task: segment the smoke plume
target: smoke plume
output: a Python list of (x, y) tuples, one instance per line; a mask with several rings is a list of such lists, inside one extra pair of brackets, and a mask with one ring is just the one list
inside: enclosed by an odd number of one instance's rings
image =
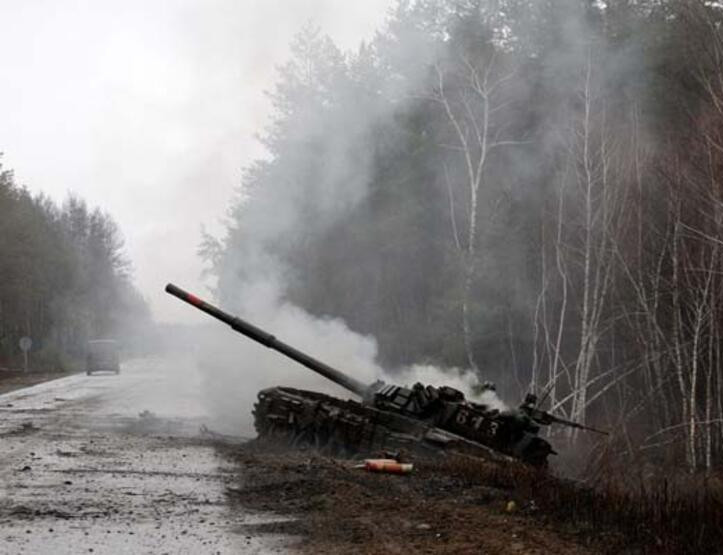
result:
[[(368, 384), (376, 380), (409, 385), (418, 382), (456, 387), (469, 396), (478, 379), (473, 373), (462, 369), (439, 368), (427, 363), (386, 370), (379, 365), (376, 338), (355, 332), (340, 318), (312, 315), (288, 299), (297, 275), (279, 256), (279, 250), (291, 250), (339, 225), (367, 197), (371, 181), (374, 155), (379, 147), (381, 123), (397, 117), (427, 74), (419, 68), (430, 68), (436, 55), (433, 35), (421, 33), (418, 40), (408, 38), (408, 58), (414, 60), (403, 79), (395, 78), (376, 81), (373, 72), (365, 77), (365, 83), (372, 92), (352, 111), (344, 100), (350, 76), (340, 69), (342, 55), (314, 30), (304, 30), (293, 49), (300, 58), (283, 67), (281, 83), (270, 95), (275, 104), (288, 107), (291, 94), (295, 110), (284, 109), (267, 137), (274, 163), (259, 162), (246, 170), (243, 188), (233, 207), (234, 223), (217, 249), (223, 258), (219, 273), (220, 304), (287, 343)], [(250, 411), (258, 390), (279, 384), (323, 391), (348, 398), (349, 393), (290, 360), (247, 339), (217, 331), (205, 340), (200, 359), (210, 409), (227, 430), (250, 434)], [(505, 407), (492, 391), (480, 400), (500, 409)], [(254, 195), (250, 209), (247, 195)]]

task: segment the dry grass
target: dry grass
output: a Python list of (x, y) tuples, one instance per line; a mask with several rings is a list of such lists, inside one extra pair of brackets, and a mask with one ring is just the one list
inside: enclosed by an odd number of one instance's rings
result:
[(510, 498), (507, 492), (486, 486), (467, 487), (464, 481), (435, 470), (435, 462), (414, 458), (415, 472), (404, 476), (372, 473), (353, 468), (354, 461), (328, 458), (311, 452), (259, 450), (245, 444), (227, 452), (240, 467), (238, 487), (228, 487), (230, 502), (240, 504), (245, 508), (290, 515), (294, 520), (269, 525), (262, 529), (246, 527), (246, 533), (275, 533), (290, 534), (299, 538), (298, 549), (306, 553), (400, 553), (430, 553), (507, 555), (518, 553), (528, 555), (581, 555), (592, 552), (585, 541), (579, 542), (575, 534), (525, 516), (508, 512), (504, 509)]
[(694, 476), (682, 474), (659, 475), (653, 479), (632, 478), (630, 473), (598, 472), (595, 485), (589, 485), (557, 478), (547, 473), (516, 464), (510, 465), (493, 465), (468, 458), (456, 457), (439, 464), (439, 470), (463, 479), (471, 485), (482, 484), (507, 490), (515, 500), (520, 511), (534, 514), (548, 522), (572, 528), (579, 534), (588, 535), (605, 551), (616, 552), (631, 550), (649, 553), (718, 553), (723, 547), (723, 479), (719, 476)]

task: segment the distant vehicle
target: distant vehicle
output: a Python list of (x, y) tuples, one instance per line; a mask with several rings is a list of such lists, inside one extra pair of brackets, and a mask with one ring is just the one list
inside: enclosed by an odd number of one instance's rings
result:
[(86, 368), (86, 374), (90, 375), (95, 372), (112, 372), (116, 374), (120, 373), (119, 356), (118, 351), (119, 349), (117, 341), (110, 339), (89, 340), (87, 345)]

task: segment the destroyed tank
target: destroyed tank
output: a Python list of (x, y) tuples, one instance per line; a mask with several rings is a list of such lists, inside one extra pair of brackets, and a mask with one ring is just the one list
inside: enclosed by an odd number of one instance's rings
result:
[[(418, 383), (408, 387), (378, 381), (372, 384), (365, 384), (282, 342), (272, 335), (245, 321), (229, 314), (172, 284), (168, 284), (165, 291), (228, 325), (234, 330), (263, 345), (279, 352), (354, 394), (359, 400), (343, 400), (323, 393), (279, 386), (260, 390), (253, 412), (255, 427), (259, 437), (283, 439), (294, 446), (311, 446), (339, 454), (371, 453), (377, 451), (458, 452), (496, 460), (513, 458), (538, 467), (546, 465), (548, 456), (555, 453), (549, 442), (539, 436), (540, 426), (556, 423), (601, 432), (536, 409), (537, 399), (530, 393), (518, 409), (500, 411), (485, 404), (467, 399), (461, 391), (447, 386), (437, 387)], [(481, 388), (494, 389), (489, 383)]]

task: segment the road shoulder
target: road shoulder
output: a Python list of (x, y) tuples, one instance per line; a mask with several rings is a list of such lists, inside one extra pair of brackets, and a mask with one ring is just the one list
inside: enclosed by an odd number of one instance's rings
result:
[(582, 538), (544, 523), (534, 512), (534, 506), (510, 505), (516, 494), (499, 487), (470, 482), (457, 476), (442, 464), (431, 462), (416, 464), (414, 474), (407, 476), (373, 474), (354, 468), (353, 462), (320, 456), (311, 452), (269, 452), (252, 444), (226, 450), (226, 456), (237, 464), (238, 486), (229, 488), (229, 496), (241, 510), (257, 510), (289, 516), (289, 520), (248, 528), (248, 532), (287, 534), (301, 537), (299, 548), (307, 553), (475, 553), (578, 554), (595, 552)]

